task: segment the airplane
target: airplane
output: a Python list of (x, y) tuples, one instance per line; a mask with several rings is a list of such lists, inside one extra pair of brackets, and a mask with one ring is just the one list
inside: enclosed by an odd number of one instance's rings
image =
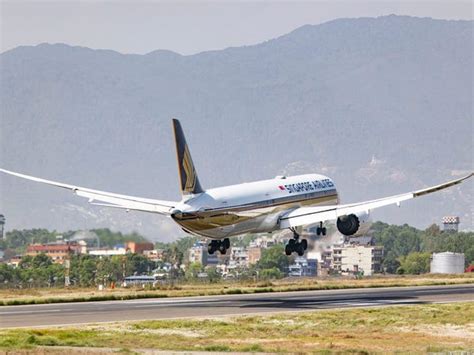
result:
[(278, 176), (272, 179), (207, 189), (202, 188), (180, 122), (173, 118), (172, 123), (174, 132), (182, 197), (181, 201), (168, 201), (137, 197), (101, 191), (44, 179), (2, 169), (0, 171), (14, 176), (70, 190), (78, 196), (88, 198), (90, 204), (94, 205), (155, 213), (167, 216), (174, 220), (185, 232), (210, 239), (208, 250), (210, 255), (218, 251), (224, 255), (230, 247), (229, 237), (250, 233), (262, 233), (288, 229), (292, 231), (293, 235), (285, 246), (285, 255), (296, 253), (302, 257), (308, 246), (307, 240), (300, 237), (303, 226), (318, 224), (317, 235), (326, 235), (325, 222), (336, 221), (337, 230), (345, 236), (359, 236), (367, 232), (371, 224), (370, 213), (373, 209), (394, 204), (400, 206), (401, 202), (429, 194), (458, 184), (474, 175), (473, 173), (451, 181), (427, 188), (373, 200), (341, 205), (335, 183), (331, 178), (318, 174), (310, 174), (294, 176)]

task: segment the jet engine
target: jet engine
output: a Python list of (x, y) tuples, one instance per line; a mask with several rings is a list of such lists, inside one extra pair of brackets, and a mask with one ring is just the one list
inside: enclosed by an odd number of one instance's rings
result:
[(336, 225), (339, 232), (346, 236), (361, 236), (367, 233), (371, 225), (370, 215), (366, 212), (360, 212), (360, 213), (341, 216), (337, 219)]

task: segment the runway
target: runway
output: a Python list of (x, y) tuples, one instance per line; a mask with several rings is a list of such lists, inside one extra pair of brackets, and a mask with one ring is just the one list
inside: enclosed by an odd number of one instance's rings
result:
[(309, 311), (321, 309), (355, 307), (402, 305), (464, 301), (474, 301), (474, 284), (469, 285), (406, 287), (312, 291), (274, 293), (193, 297), (144, 299), (136, 300), (51, 304), (41, 305), (7, 306), (0, 307), (0, 328), (19, 327), (65, 325), (131, 320), (164, 319), (191, 317), (202, 317), (297, 311)]

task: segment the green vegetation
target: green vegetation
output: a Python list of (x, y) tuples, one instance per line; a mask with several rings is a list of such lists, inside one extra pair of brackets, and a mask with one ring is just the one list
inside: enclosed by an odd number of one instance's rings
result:
[(0, 350), (33, 349), (38, 346), (52, 347), (59, 346), (116, 348), (121, 349), (148, 349), (170, 351), (208, 351), (294, 353), (296, 345), (299, 353), (321, 352), (380, 353), (395, 352), (410, 353), (470, 351), (474, 348), (474, 303), (456, 303), (454, 304), (435, 304), (331, 310), (309, 311), (288, 314), (214, 318), (210, 319), (155, 320), (135, 322), (124, 322), (76, 327), (64, 327), (41, 329), (28, 329), (0, 330)]
[(400, 266), (397, 270), (397, 273), (402, 274), (421, 274), (429, 272), (431, 254), (429, 253), (412, 252), (406, 256), (399, 257)]
[[(115, 256), (104, 258), (96, 257), (88, 255), (73, 255), (71, 258), (70, 279), (73, 285), (80, 286), (92, 286), (98, 284), (108, 284), (112, 282), (118, 282), (123, 280), (123, 275), (143, 274), (149, 272), (155, 268), (156, 264), (140, 254), (127, 254), (122, 256)], [(0, 284), (4, 287), (47, 287), (64, 285), (65, 269), (63, 265), (57, 264), (53, 264), (50, 258), (44, 254), (39, 254), (33, 257), (31, 256), (24, 256), (17, 268), (4, 264), (0, 264)]]
[[(378, 276), (359, 279), (335, 277), (324, 279), (308, 278), (252, 281), (248, 280), (213, 281), (191, 282), (185, 279), (181, 281), (171, 280), (153, 287), (139, 288), (109, 288), (99, 292), (95, 287), (83, 288), (73, 287), (65, 288), (0, 289), (0, 306), (9, 305), (54, 303), (100, 301), (149, 298), (200, 296), (235, 294), (247, 294), (269, 292), (279, 292), (363, 288), (413, 286), (467, 284), (474, 283), (474, 274), (452, 275), (427, 275), (420, 276)], [(211, 268), (205, 271), (210, 274)]]
[[(49, 231), (45, 229), (31, 229), (27, 230), (13, 230), (6, 233), (4, 240), (0, 240), (0, 249), (5, 251), (5, 258), (9, 258), (15, 255), (22, 254), (25, 252), (27, 245), (36, 243), (38, 244), (55, 242), (58, 235), (62, 235), (65, 239), (69, 239), (77, 231), (70, 231), (62, 233), (55, 231)], [(122, 244), (127, 241), (144, 242), (148, 240), (135, 232), (128, 234), (123, 234), (120, 232), (113, 232), (106, 228), (103, 229), (96, 229), (92, 230), (99, 238), (101, 247), (106, 247), (111, 248), (118, 244)], [(96, 246), (96, 240), (90, 240), (91, 245)]]
[[(180, 269), (179, 265), (186, 263), (188, 251), (196, 241), (197, 237), (185, 237), (170, 243), (156, 243), (155, 247), (163, 250), (163, 260), (155, 263), (140, 255), (117, 256), (102, 258), (86, 255), (76, 255), (71, 258), (70, 278), (74, 287), (91, 287), (100, 284), (120, 283), (124, 276), (149, 273), (153, 270), (162, 268), (166, 262), (173, 266), (169, 274), (168, 283), (198, 282), (198, 273), (205, 272), (209, 276), (205, 279), (199, 278), (199, 282), (221, 282), (221, 276), (215, 267), (204, 267), (200, 265), (188, 265), (187, 270)], [(467, 265), (474, 262), (474, 232), (441, 232), (436, 224), (423, 231), (406, 225), (398, 226), (378, 222), (373, 224), (371, 232), (377, 244), (384, 246), (384, 255), (383, 266), (387, 273), (397, 274), (421, 274), (429, 271), (430, 253), (443, 251), (464, 252)], [(53, 264), (44, 254), (33, 257), (25, 256), (17, 269), (0, 263), (0, 288), (23, 288), (60, 286), (64, 284), (65, 271), (63, 266)], [(288, 266), (293, 260), (284, 254), (284, 246), (280, 243), (262, 251), (262, 257), (256, 265), (235, 270), (236, 279), (241, 282), (278, 279), (285, 276)], [(29, 243), (43, 243), (55, 241), (57, 233), (41, 229), (8, 232), (5, 240), (0, 241), (0, 248), (5, 248), (6, 256), (24, 251)], [(93, 230), (98, 236), (102, 245), (107, 247), (127, 241), (146, 241), (143, 237), (135, 233), (125, 234), (104, 229)], [(247, 235), (236, 239), (238, 245), (248, 245), (255, 236)], [(66, 238), (72, 236), (74, 231), (63, 233)]]
[(28, 230), (16, 230), (10, 231), (5, 233), (5, 239), (0, 240), (0, 249), (5, 250), (5, 258), (9, 258), (14, 255), (21, 254), (25, 251), (28, 244), (37, 243), (47, 243), (56, 241), (56, 236), (59, 234), (55, 231), (49, 231), (45, 229), (32, 229)]
[[(433, 225), (423, 231), (407, 225), (398, 226), (377, 222), (372, 225), (371, 229), (377, 245), (384, 245), (384, 257), (383, 266), (387, 273), (396, 273), (398, 272), (411, 273), (413, 269), (415, 274), (429, 271), (429, 265), (426, 264), (427, 253), (450, 251), (465, 254), (466, 266), (470, 264), (474, 263), (474, 232), (442, 232), (437, 225)], [(412, 263), (409, 268), (404, 267), (399, 270), (403, 263)], [(410, 256), (411, 253), (423, 253), (423, 255), (416, 254)], [(415, 267), (413, 263), (419, 263)]]

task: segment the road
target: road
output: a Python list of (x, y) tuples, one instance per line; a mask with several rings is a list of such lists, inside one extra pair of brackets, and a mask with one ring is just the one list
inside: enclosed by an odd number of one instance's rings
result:
[(452, 302), (457, 301), (474, 301), (474, 284), (469, 285), (404, 287), (313, 291), (236, 295), (149, 299), (114, 301), (33, 305), (0, 307), (0, 328), (65, 325), (130, 320), (163, 319), (190, 317), (200, 317), (284, 312), (293, 311), (308, 311), (321, 309), (355, 307)]

